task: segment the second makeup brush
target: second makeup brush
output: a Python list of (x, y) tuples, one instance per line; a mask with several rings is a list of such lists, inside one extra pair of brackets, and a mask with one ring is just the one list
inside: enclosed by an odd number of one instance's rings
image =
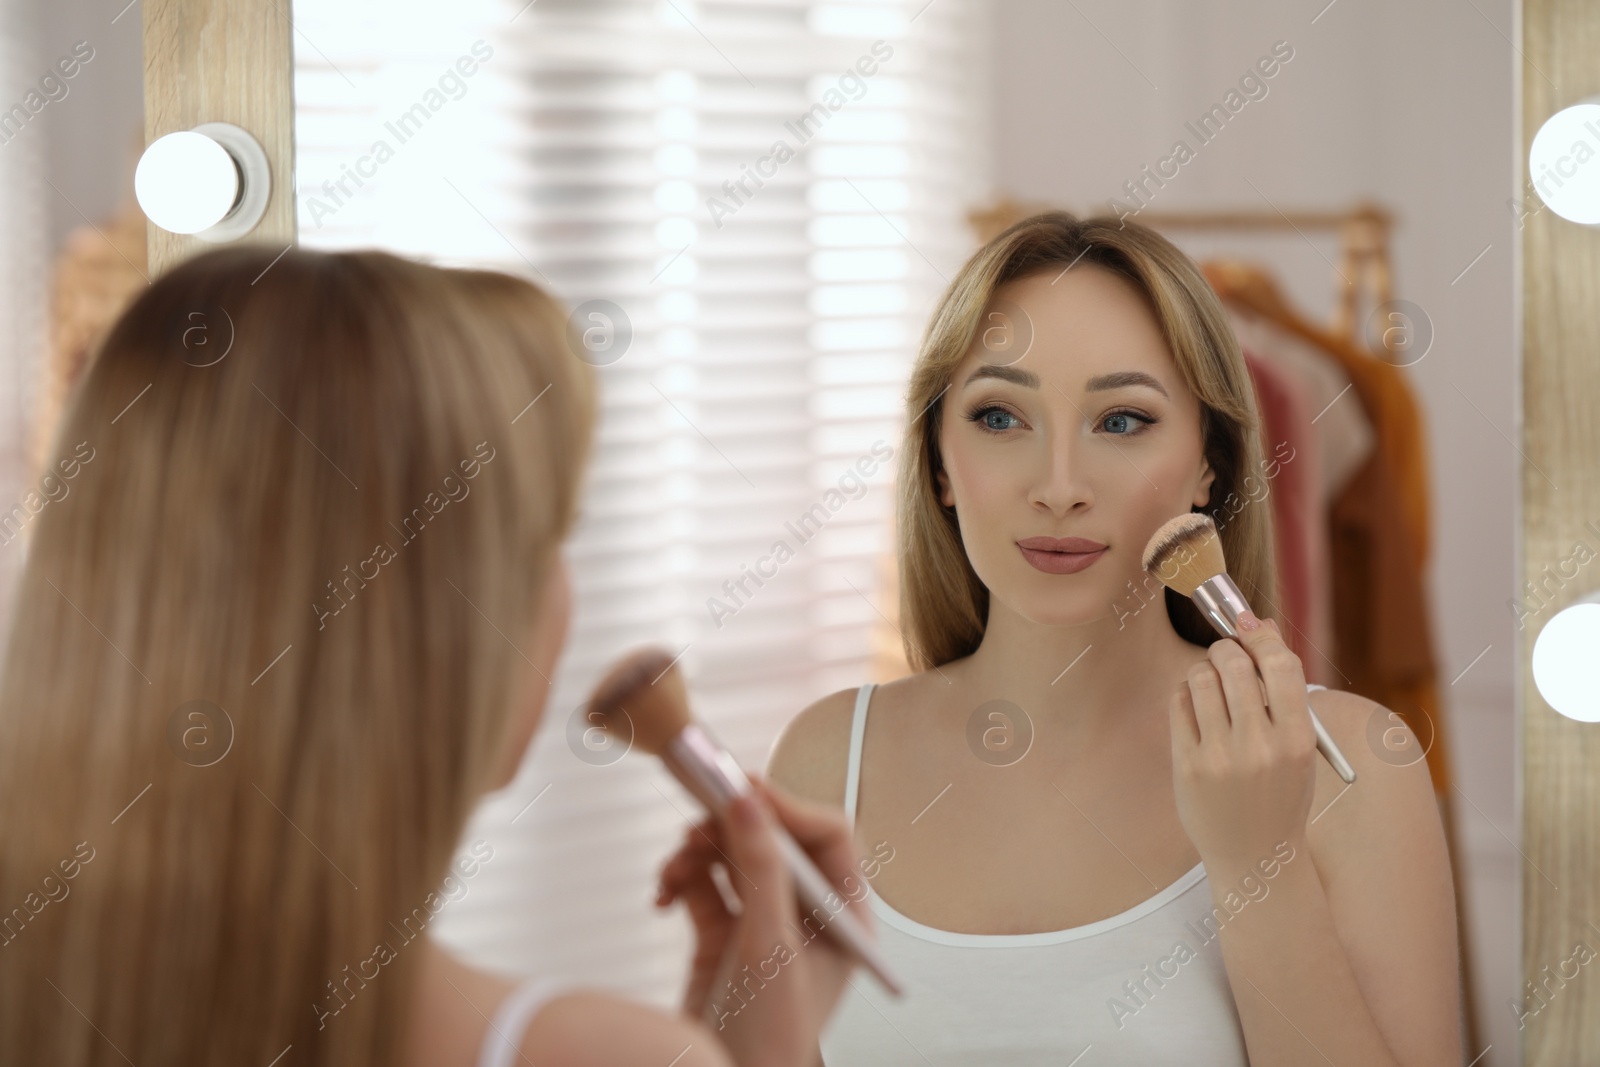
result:
[[(720, 815), (734, 797), (753, 791), (753, 787), (731, 754), (691, 717), (685, 689), (669, 654), (657, 649), (641, 649), (622, 659), (601, 681), (590, 698), (589, 709), (600, 715), (602, 727), (615, 735), (622, 734), (620, 718), (624, 715), (633, 728), (633, 740), (645, 751), (660, 757), (676, 778), (712, 812)], [(804, 912), (832, 914), (821, 930), (864, 964), (893, 996), (901, 996), (904, 988), (880, 953), (870, 933), (846, 907), (833, 914), (824, 901), (838, 892), (780, 822), (772, 826), (784, 859), (794, 879), (796, 895)]]

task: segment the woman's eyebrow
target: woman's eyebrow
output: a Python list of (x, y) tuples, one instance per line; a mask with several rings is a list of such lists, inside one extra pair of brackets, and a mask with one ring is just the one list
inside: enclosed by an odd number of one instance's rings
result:
[[(1104, 391), (1131, 386), (1144, 386), (1155, 390), (1170, 399), (1170, 395), (1157, 378), (1146, 373), (1137, 371), (1119, 371), (1093, 377), (1087, 382), (1086, 392)], [(964, 385), (986, 378), (995, 378), (1036, 389), (1041, 385), (1038, 376), (1029, 371), (1012, 366), (984, 364), (976, 369), (965, 381)]]
[(1031, 388), (1038, 389), (1040, 382), (1038, 376), (1029, 371), (1006, 365), (984, 364), (975, 369), (962, 385), (966, 385), (983, 378), (995, 378), (1011, 382)]
[(1147, 373), (1136, 371), (1118, 371), (1090, 378), (1085, 389), (1090, 392), (1107, 390), (1136, 385), (1144, 386), (1154, 389), (1170, 399), (1168, 392), (1157, 379)]

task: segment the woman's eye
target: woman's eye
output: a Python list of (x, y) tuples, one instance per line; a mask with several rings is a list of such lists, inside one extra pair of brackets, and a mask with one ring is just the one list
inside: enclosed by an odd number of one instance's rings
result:
[(965, 416), (967, 420), (978, 424), (981, 430), (991, 433), (1001, 433), (1015, 428), (1021, 423), (1019, 418), (1003, 408), (992, 405), (973, 409)]
[(1153, 424), (1155, 420), (1130, 412), (1118, 412), (1107, 415), (1103, 419), (1101, 425), (1108, 428), (1110, 434), (1116, 436), (1130, 436), (1140, 433), (1148, 425)]

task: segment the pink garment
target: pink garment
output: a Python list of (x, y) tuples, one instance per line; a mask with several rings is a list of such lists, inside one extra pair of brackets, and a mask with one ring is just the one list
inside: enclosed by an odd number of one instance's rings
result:
[(1243, 353), (1253, 382), (1262, 419), (1262, 443), (1264, 466), (1252, 471), (1256, 488), (1246, 484), (1240, 495), (1260, 496), (1263, 481), (1272, 508), (1279, 602), (1276, 608), (1289, 646), (1301, 658), (1307, 682), (1332, 686), (1338, 678), (1330, 627), (1331, 595), (1326, 520), (1319, 492), (1320, 465), (1309, 391), (1287, 368), (1246, 348)]

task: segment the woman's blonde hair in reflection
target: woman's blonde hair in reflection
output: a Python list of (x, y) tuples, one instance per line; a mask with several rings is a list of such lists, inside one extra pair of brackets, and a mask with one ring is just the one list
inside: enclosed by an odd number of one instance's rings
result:
[[(954, 511), (940, 504), (936, 475), (939, 468), (938, 434), (944, 393), (955, 369), (969, 352), (1002, 284), (1030, 274), (1092, 264), (1118, 273), (1142, 292), (1165, 337), (1180, 374), (1201, 404), (1205, 454), (1216, 474), (1204, 512), (1216, 519), (1230, 574), (1264, 618), (1277, 614), (1270, 509), (1245, 503), (1246, 481), (1262, 458), (1259, 418), (1248, 368), (1217, 296), (1193, 262), (1154, 229), (1112, 217), (1078, 218), (1065, 212), (1047, 212), (1019, 220), (971, 256), (944, 292), (927, 327), (910, 379), (898, 482), (899, 607), (906, 658), (913, 670), (925, 670), (971, 654), (982, 640), (990, 595), (967, 559)], [(1177, 634), (1205, 647), (1218, 637), (1191, 601), (1163, 588), (1152, 576), (1147, 587), (1128, 592), (1125, 603), (1107, 609), (1131, 614), (1159, 590)]]
[(292, 1044), (294, 1064), (365, 1065), (395, 1060), (419, 949), (407, 946), (427, 919), (472, 806), (500, 768), (526, 663), (516, 649), (573, 520), (595, 416), (593, 371), (568, 350), (563, 309), (536, 286), (507, 276), (436, 268), (378, 252), (322, 253), (233, 246), (187, 261), (154, 282), (117, 322), (71, 401), (55, 452), (91, 447), (69, 494), (37, 517), (0, 688), (0, 972), (0, 1063), (269, 1064)]

